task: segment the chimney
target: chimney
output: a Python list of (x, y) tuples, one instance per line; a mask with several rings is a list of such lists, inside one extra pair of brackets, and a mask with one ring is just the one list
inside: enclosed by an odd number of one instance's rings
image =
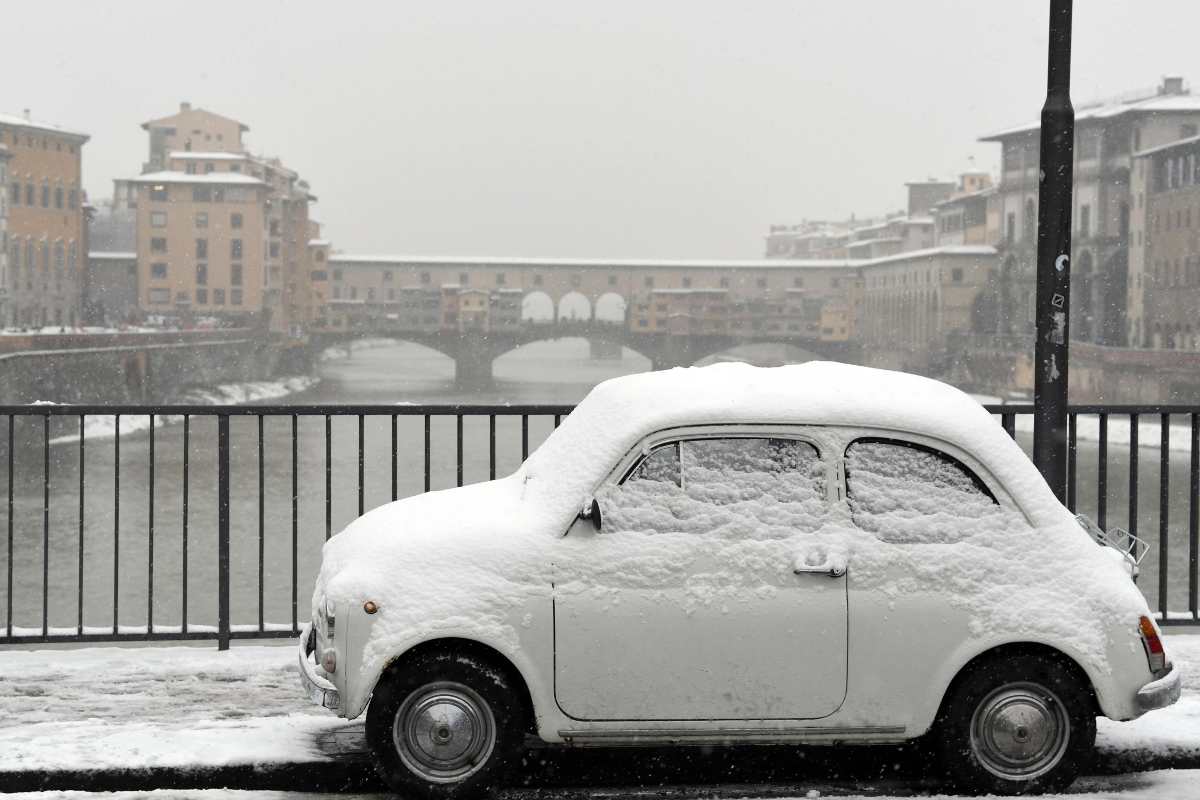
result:
[(1159, 94), (1170, 95), (1180, 95), (1184, 94), (1183, 78), (1180, 76), (1164, 76)]
[(180, 102), (180, 112), (187, 112), (191, 110), (191, 106), (190, 102)]
[(27, 108), (23, 108), (23, 114), (24, 118), (27, 122), (31, 121), (31, 109)]

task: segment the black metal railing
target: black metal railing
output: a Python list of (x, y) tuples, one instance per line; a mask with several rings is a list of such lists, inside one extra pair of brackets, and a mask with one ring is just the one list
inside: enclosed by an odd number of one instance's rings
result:
[[(215, 639), (223, 649), (234, 639), (291, 637), (309, 613), (303, 606), (320, 560), (320, 546), (339, 528), (368, 509), (404, 496), (497, 477), (512, 471), (571, 410), (571, 406), (75, 406), (0, 406), (7, 473), (5, 588), (0, 644)], [(1198, 490), (1200, 486), (1200, 406), (1072, 406), (1068, 434), (1068, 507), (1091, 515), (1101, 527), (1122, 526), (1134, 534), (1158, 526), (1157, 555), (1143, 562), (1140, 585), (1166, 625), (1200, 625), (1198, 586)], [(989, 406), (1005, 431), (1029, 450), (1032, 405)], [(1158, 471), (1138, 471), (1146, 456), (1159, 459)], [(1159, 436), (1139, 436), (1146, 426)]]

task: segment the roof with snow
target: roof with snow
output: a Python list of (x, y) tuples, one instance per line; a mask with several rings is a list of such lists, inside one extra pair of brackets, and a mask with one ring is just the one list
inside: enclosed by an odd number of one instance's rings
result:
[(432, 267), (445, 266), (472, 266), (484, 268), (493, 266), (591, 268), (607, 269), (638, 268), (684, 269), (691, 268), (747, 268), (773, 269), (786, 268), (841, 268), (858, 266), (861, 262), (850, 259), (818, 259), (798, 260), (792, 259), (694, 260), (672, 259), (626, 259), (487, 257), (458, 256), (352, 255), (338, 254), (330, 257), (331, 262), (340, 265)]
[(1159, 153), (1200, 143), (1200, 135), (1183, 138), (1163, 144), (1133, 153), (1135, 157), (1144, 157)]
[(523, 466), (528, 488), (551, 502), (567, 497), (565, 509), (593, 490), (608, 469), (645, 436), (674, 427), (709, 424), (798, 424), (866, 426), (926, 435), (951, 443), (974, 457), (1004, 485), (1033, 501), (1026, 509), (1041, 524), (1064, 511), (1024, 453), (977, 401), (950, 385), (914, 374), (828, 362), (809, 363), (769, 368), (733, 363), (641, 373), (612, 379), (596, 386)]
[(91, 136), (82, 132), (71, 130), (55, 124), (35, 120), (22, 115), (0, 113), (0, 125), (15, 127), (61, 135), (76, 138), (86, 142)]
[(223, 151), (171, 151), (169, 157), (173, 159), (208, 160), (246, 160), (247, 156), (243, 153), (239, 153)]
[(89, 251), (88, 258), (92, 260), (135, 260), (137, 256), (136, 252), (100, 251)]
[[(1200, 113), (1200, 96), (1189, 93), (1157, 93), (1152, 95), (1107, 101), (1103, 101), (1077, 107), (1075, 111), (1075, 123), (1102, 122), (1129, 114), (1144, 114), (1174, 112), (1189, 112)], [(979, 141), (999, 141), (1014, 135), (1030, 133), (1040, 129), (1040, 122), (1032, 122), (999, 131), (980, 137)]]
[(198, 112), (215, 118), (220, 119), (237, 124), (243, 132), (251, 130), (248, 125), (232, 118), (205, 109), (188, 105), (181, 107), (180, 111), (165, 117), (153, 119), (142, 123), (141, 127), (148, 130), (150, 127), (173, 123), (184, 113), (190, 112), (194, 113)]
[(238, 185), (266, 185), (259, 179), (242, 173), (224, 172), (216, 172), (201, 174), (192, 174), (175, 171), (162, 171), (140, 175), (131, 180), (136, 183), (176, 183), (199, 184)]

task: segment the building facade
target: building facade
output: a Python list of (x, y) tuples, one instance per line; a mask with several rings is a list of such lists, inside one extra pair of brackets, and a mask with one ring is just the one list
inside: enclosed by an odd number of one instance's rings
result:
[(4, 302), (0, 309), (0, 326), (14, 327), (75, 326), (80, 320), (86, 233), (81, 183), (82, 171), (82, 148), (89, 136), (37, 121), (27, 113), (20, 116), (0, 115), (0, 141), (8, 150), (6, 187), (7, 201), (7, 270)]
[(1139, 151), (1134, 157), (1133, 178), (1133, 207), (1131, 235), (1135, 245), (1132, 252), (1127, 300), (1128, 318), (1128, 335), (1131, 347), (1200, 350), (1200, 136), (1192, 135), (1167, 144)]
[(6, 189), (9, 185), (8, 176), (8, 163), (12, 153), (5, 144), (0, 143), (0, 187), (4, 187), (0, 194), (0, 326), (4, 325), (7, 319), (5, 312), (11, 294), (10, 277), (8, 261), (9, 246), (7, 221), (8, 215), (9, 193)]
[[(1077, 106), (1074, 163), (1072, 283), (1070, 338), (1103, 345), (1132, 344), (1128, 310), (1131, 267), (1131, 222), (1136, 209), (1130, 180), (1135, 153), (1196, 133), (1200, 122), (1200, 99), (1185, 88), (1182, 78), (1167, 77), (1155, 88), (1116, 99)], [(1033, 123), (997, 132), (980, 139), (1001, 145), (1002, 169), (997, 192), (989, 198), (1000, 226), (998, 242), (1002, 306), (996, 316), (1000, 333), (1028, 337), (1033, 334), (1036, 266), (1037, 202), (1040, 164), (1040, 125)]]
[(241, 122), (183, 103), (178, 113), (142, 124), (149, 135), (149, 153), (142, 176), (114, 182), (113, 214), (132, 212), (135, 221), (140, 309), (145, 316), (184, 325), (211, 324), (257, 327), (278, 334), (297, 336), (323, 316), (322, 304), (315, 301), (313, 258), (329, 249), (313, 248), (309, 206), (316, 200), (305, 181), (278, 159), (258, 156), (246, 151), (242, 136), (250, 128)]

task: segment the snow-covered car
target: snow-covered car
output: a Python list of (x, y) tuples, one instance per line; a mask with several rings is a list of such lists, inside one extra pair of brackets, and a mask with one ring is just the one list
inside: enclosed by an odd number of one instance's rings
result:
[(956, 783), (1005, 794), (1063, 788), (1088, 764), (1098, 715), (1125, 721), (1177, 700), (1181, 683), (1123, 553), (1099, 545), (1056, 498), (1020, 448), (975, 400), (941, 383), (912, 375), (827, 363), (769, 369), (729, 364), (628, 376), (600, 384), (514, 474), (501, 480), (417, 496), (374, 509), (328, 541), (299, 655), (303, 680), (313, 700), (349, 719), (366, 712), (366, 734), (380, 773), (398, 792), (433, 797), (472, 795), (495, 783), (529, 736), (564, 746), (771, 743), (899, 743), (926, 736)]

